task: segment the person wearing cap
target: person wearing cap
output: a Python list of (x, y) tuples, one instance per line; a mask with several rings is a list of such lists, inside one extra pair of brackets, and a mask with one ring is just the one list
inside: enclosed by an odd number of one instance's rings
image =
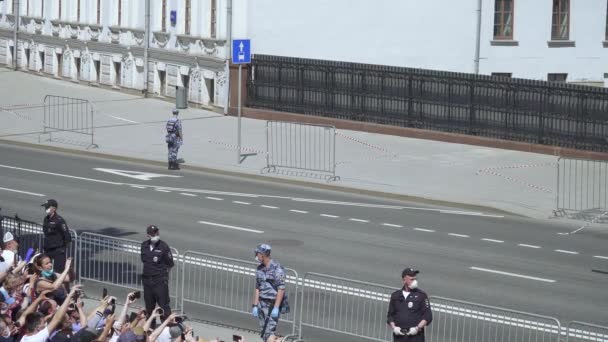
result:
[(143, 265), (143, 271), (142, 278), (144, 294), (144, 300), (147, 314), (149, 318), (157, 304), (163, 311), (163, 318), (168, 317), (171, 313), (168, 283), (169, 283), (169, 273), (174, 264), (172, 253), (170, 248), (166, 242), (160, 240), (159, 229), (156, 225), (149, 225), (146, 230), (148, 239), (142, 242), (141, 247), (141, 258)]
[(173, 116), (167, 121), (166, 126), (166, 142), (168, 146), (168, 170), (180, 170), (178, 159), (178, 152), (181, 145), (183, 141), (183, 136), (181, 120), (178, 117), (179, 112), (176, 108), (173, 111)]
[(6, 232), (3, 237), (3, 249), (1, 255), (3, 260), (0, 264), (0, 273), (7, 272), (10, 268), (14, 266), (22, 260), (17, 253), (19, 244), (17, 240), (11, 232)]
[(66, 221), (57, 212), (58, 205), (57, 201), (53, 199), (48, 199), (42, 206), (45, 208), (46, 214), (43, 221), (43, 235), (44, 233), (43, 249), (45, 254), (50, 257), (53, 264), (53, 269), (59, 273), (64, 271), (66, 259), (66, 250), (71, 240), (71, 236)]
[(252, 315), (258, 318), (259, 325), (261, 329), (260, 336), (264, 342), (275, 340), (275, 334), (280, 315), (289, 312), (289, 306), (285, 290), (285, 281), (286, 275), (283, 267), (271, 258), (271, 246), (267, 244), (259, 244), (254, 251), (256, 261), (260, 263), (256, 270), (256, 281), (254, 295), (254, 301), (252, 307)]
[(407, 341), (424, 342), (424, 329), (432, 322), (432, 314), (429, 300), (427, 294), (418, 287), (417, 276), (419, 271), (409, 267), (404, 269), (402, 273), (403, 287), (392, 294), (389, 302), (389, 306), (387, 316), (387, 322), (393, 331), (393, 341)]

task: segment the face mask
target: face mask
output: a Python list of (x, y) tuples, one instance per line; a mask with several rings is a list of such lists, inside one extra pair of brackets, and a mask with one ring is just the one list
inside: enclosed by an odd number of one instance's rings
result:
[(52, 277), (54, 273), (52, 269), (48, 271), (44, 270), (41, 273), (42, 276), (46, 278), (48, 278)]
[(158, 242), (160, 240), (160, 236), (157, 235), (157, 236), (150, 237), (150, 241), (153, 242)]
[(51, 207), (50, 207), (46, 209), (46, 214), (48, 214), (46, 215), (51, 214)]
[(417, 280), (413, 280), (409, 286), (410, 290), (411, 288), (412, 290), (417, 288), (418, 287), (418, 283)]

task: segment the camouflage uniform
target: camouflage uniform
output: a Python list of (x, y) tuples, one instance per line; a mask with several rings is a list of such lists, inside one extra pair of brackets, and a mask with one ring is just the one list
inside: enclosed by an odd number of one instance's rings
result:
[(167, 131), (166, 140), (168, 147), (168, 162), (169, 166), (168, 168), (172, 170), (175, 169), (179, 170), (178, 157), (178, 152), (180, 147), (182, 143), (182, 129), (181, 120), (177, 118), (177, 111), (174, 111), (174, 116), (170, 118), (167, 122), (166, 127)]
[(273, 319), (270, 315), (276, 300), (278, 290), (285, 290), (285, 280), (286, 276), (283, 267), (278, 263), (272, 260), (267, 268), (264, 264), (260, 264), (257, 268), (256, 273), (256, 289), (259, 290), (259, 313), (258, 318), (261, 331), (261, 336), (264, 342), (266, 342), (270, 336), (274, 336), (281, 313), (288, 313), (287, 294), (284, 295), (283, 300), (279, 314), (279, 317)]

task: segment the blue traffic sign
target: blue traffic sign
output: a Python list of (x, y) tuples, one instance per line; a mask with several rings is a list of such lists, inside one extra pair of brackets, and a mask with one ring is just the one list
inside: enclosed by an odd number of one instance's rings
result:
[(246, 64), (251, 63), (251, 43), (250, 39), (241, 39), (239, 40), (233, 40), (232, 45), (232, 64)]

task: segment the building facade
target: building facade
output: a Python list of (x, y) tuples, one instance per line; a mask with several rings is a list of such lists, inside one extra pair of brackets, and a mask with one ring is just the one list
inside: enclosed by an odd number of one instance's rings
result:
[[(0, 0), (0, 64), (12, 65), (16, 57), (18, 69), (77, 82), (162, 97), (175, 97), (176, 86), (188, 86), (188, 98), (191, 103), (203, 106), (225, 106), (228, 84), (226, 57), (228, 44), (227, 19), (227, 0), (150, 0), (150, 42), (148, 52), (148, 67), (144, 68), (145, 60), (144, 46), (146, 10), (144, 0)], [(15, 53), (14, 34), (16, 6), (19, 2), (19, 27), (17, 48)]]

